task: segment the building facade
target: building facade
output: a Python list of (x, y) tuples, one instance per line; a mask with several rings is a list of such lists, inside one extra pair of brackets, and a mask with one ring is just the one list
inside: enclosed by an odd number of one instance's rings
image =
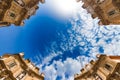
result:
[(25, 19), (29, 19), (30, 17), (30, 16), (34, 15), (36, 11), (39, 7), (38, 6), (39, 2), (44, 3), (44, 0), (31, 0), (33, 1), (29, 0), (0, 0), (0, 26), (8, 26), (12, 24), (15, 24), (16, 26), (20, 26), (24, 25), (24, 21)]
[(2, 56), (1, 55), (0, 62), (0, 80), (44, 80), (44, 75), (43, 73), (39, 74), (39, 68), (38, 68), (29, 60), (28, 59), (26, 60), (23, 58), (24, 54), (22, 53), (18, 53), (20, 54), (14, 54), (12, 55), (6, 54)]
[(93, 61), (90, 61), (90, 63), (86, 65), (82, 70), (81, 68), (81, 73), (80, 74), (76, 74), (74, 77), (74, 80), (120, 80), (120, 56), (112, 56), (102, 55), (98, 55), (97, 58), (99, 58), (95, 61), (91, 60)]
[(87, 13), (91, 13), (92, 17), (94, 18), (98, 17), (100, 20), (99, 24), (105, 25), (114, 24), (120, 24), (120, 0), (76, 0), (79, 1), (83, 1), (84, 2), (83, 7), (84, 8), (89, 12)]

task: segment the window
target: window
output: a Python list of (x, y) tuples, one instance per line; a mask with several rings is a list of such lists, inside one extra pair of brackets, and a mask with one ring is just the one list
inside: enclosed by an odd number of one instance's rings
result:
[(97, 74), (94, 75), (95, 79), (96, 80), (104, 80)]
[(25, 3), (21, 0), (14, 0), (16, 3), (23, 7), (24, 5), (25, 7)]
[(15, 17), (15, 14), (14, 13), (10, 13), (11, 18), (12, 17)]
[(112, 70), (112, 66), (108, 64), (106, 64), (105, 63), (104, 68), (110, 71)]
[(21, 80), (23, 77), (24, 79), (24, 77), (26, 74), (25, 70), (24, 72), (23, 70), (16, 78), (17, 80)]
[(117, 11), (113, 10), (109, 12), (108, 15), (111, 16), (115, 14), (116, 12)]
[(97, 0), (97, 3), (101, 4), (102, 3), (106, 0)]
[(15, 61), (14, 61), (12, 62), (7, 66), (10, 68), (10, 69), (16, 65), (17, 65)]
[(113, 74), (112, 75), (113, 78), (119, 78), (120, 80), (120, 65), (118, 65), (115, 70)]
[(13, 11), (9, 11), (8, 14), (8, 15), (10, 18), (11, 19), (15, 19), (16, 16), (14, 12)]
[(120, 69), (119, 67), (118, 72), (120, 75)]

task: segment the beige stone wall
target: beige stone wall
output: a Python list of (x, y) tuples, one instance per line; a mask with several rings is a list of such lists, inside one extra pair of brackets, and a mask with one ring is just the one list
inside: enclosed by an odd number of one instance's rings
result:
[[(95, 0), (97, 1), (86, 0), (82, 0), (84, 3), (83, 8), (85, 8), (90, 14), (91, 12), (91, 14), (93, 18), (98, 17), (100, 19), (101, 19), (102, 24), (106, 25), (111, 24), (120, 24), (120, 10), (118, 6), (117, 8), (114, 2), (113, 4), (113, 0), (97, 0), (99, 1)], [(102, 2), (97, 2), (100, 1)]]
[[(2, 63), (0, 63), (0, 75), (0, 80), (5, 77), (11, 78), (11, 80), (17, 80), (15, 79), (22, 80), (44, 80), (44, 76), (39, 74), (39, 69), (28, 60), (26, 60), (23, 58), (23, 54), (17, 54), (13, 55), (6, 55), (1, 58), (0, 57), (0, 62), (2, 61)], [(3, 73), (1, 77), (1, 73), (4, 69), (5, 71), (4, 70), (5, 74), (4, 75)], [(9, 76), (6, 75), (11, 75)], [(2, 67), (3, 66), (5, 67)]]
[(118, 57), (115, 56), (116, 57), (112, 58), (114, 56), (111, 57), (105, 55), (101, 55), (98, 59), (98, 60), (94, 62), (96, 62), (90, 70), (88, 70), (85, 68), (83, 68), (87, 70), (88, 71), (78, 74), (79, 75), (75, 75), (75, 80), (85, 80), (83, 79), (88, 80), (89, 80), (88, 78), (90, 78), (90, 79), (91, 80), (100, 80), (98, 79), (102, 80), (100, 79), (105, 80), (111, 80), (115, 79), (120, 80), (119, 74), (120, 75), (119, 71), (120, 67), (119, 69), (120, 65), (120, 56)]
[(30, 16), (34, 15), (37, 9), (38, 9), (38, 5), (40, 1), (43, 2), (45, 1), (43, 0), (32, 0), (34, 1), (28, 0), (10, 0), (8, 1), (4, 1), (0, 2), (0, 26), (2, 26), (7, 25), (5, 26), (12, 24), (16, 24), (14, 25), (20, 26), (24, 25), (24, 21), (25, 19), (29, 19)]

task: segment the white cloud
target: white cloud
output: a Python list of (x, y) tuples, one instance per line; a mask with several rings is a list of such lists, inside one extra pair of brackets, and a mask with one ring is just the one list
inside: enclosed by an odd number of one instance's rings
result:
[(51, 66), (46, 66), (45, 69), (44, 74), (45, 72), (46, 80), (56, 80), (57, 75), (57, 71), (55, 69), (53, 65), (49, 65)]
[[(44, 74), (45, 72), (46, 80), (57, 80), (57, 76), (60, 76), (62, 78), (59, 80), (73, 80), (74, 78), (74, 74), (79, 73), (83, 63), (83, 66), (85, 62), (86, 64), (86, 59), (85, 58), (87, 57), (83, 56), (78, 56), (77, 59), (68, 58), (64, 61), (62, 62), (61, 60), (57, 61), (55, 61), (50, 65), (45, 66), (45, 68), (43, 70)], [(83, 62), (82, 63), (80, 62), (82, 59)], [(66, 77), (67, 76), (69, 77)]]
[[(60, 80), (73, 80), (74, 74), (79, 73), (79, 71), (81, 68), (82, 67), (92, 59), (94, 59), (96, 58), (96, 54), (100, 53), (100, 48), (101, 46), (103, 50), (101, 53), (105, 54), (120, 55), (120, 48), (119, 50), (120, 44), (120, 27), (119, 25), (99, 26), (98, 23), (99, 20), (96, 18), (97, 19), (92, 19), (90, 14), (88, 14), (86, 10), (81, 7), (79, 7), (79, 9), (77, 13), (73, 14), (73, 19), (70, 19), (70, 21), (72, 25), (67, 31), (67, 35), (66, 35), (62, 32), (58, 33), (58, 37), (60, 37), (62, 41), (61, 41), (59, 46), (58, 47), (57, 42), (53, 42), (53, 45), (52, 43), (49, 53), (50, 51), (50, 55), (49, 55), (45, 58), (43, 60), (41, 65), (40, 66), (39, 64), (40, 68), (44, 65), (46, 65), (44, 69), (40, 71), (42, 71), (45, 72), (46, 76), (46, 80), (56, 80), (57, 76), (61, 76), (63, 78)], [(64, 51), (69, 51), (70, 49), (71, 53), (73, 51), (75, 47), (77, 47), (78, 46), (81, 51), (82, 49), (84, 53), (81, 53), (79, 54), (86, 55), (87, 50), (90, 57), (82, 56), (78, 56), (76, 59), (68, 58), (64, 61), (58, 60), (59, 61), (55, 61), (49, 65), (48, 65), (50, 61), (56, 57), (57, 56), (62, 55), (60, 54), (65, 54)], [(61, 50), (56, 49), (60, 46)], [(64, 76), (67, 75), (68, 75), (68, 77)], [(83, 46), (85, 47), (80, 47)], [(82, 6), (82, 3), (81, 4)]]
[(77, 11), (77, 7), (80, 7), (82, 4), (81, 3), (76, 1), (77, 0), (46, 0), (46, 5), (50, 6), (49, 7), (49, 9), (53, 10), (54, 14), (55, 12), (57, 16), (58, 14), (57, 18), (58, 16), (64, 18), (62, 17), (67, 17), (71, 16), (71, 14)]

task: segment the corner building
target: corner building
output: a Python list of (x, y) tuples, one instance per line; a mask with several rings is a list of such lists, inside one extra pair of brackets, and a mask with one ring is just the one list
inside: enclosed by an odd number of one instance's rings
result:
[(91, 60), (93, 61), (90, 61), (90, 63), (86, 65), (82, 70), (81, 68), (81, 73), (80, 74), (76, 74), (74, 77), (74, 80), (120, 80), (120, 56), (113, 56), (101, 55), (97, 55), (97, 58), (99, 58), (95, 61)]
[(120, 0), (78, 0), (76, 1), (80, 1), (84, 2), (83, 7), (84, 8), (89, 12), (87, 13), (91, 13), (92, 17), (94, 18), (98, 17), (100, 20), (99, 24), (103, 25), (116, 24), (120, 24)]
[(39, 2), (43, 3), (46, 1), (42, 0), (31, 0), (33, 1), (29, 0), (0, 0), (0, 26), (3, 26), (1, 27), (6, 26), (10, 26), (11, 24), (15, 24), (17, 26), (23, 26), (24, 25), (24, 21), (25, 19), (29, 19), (30, 17), (30, 16), (34, 15), (36, 11), (39, 7), (38, 6)]
[(10, 55), (11, 54), (6, 54), (2, 56), (1, 55), (0, 62), (0, 80), (44, 80), (44, 75), (43, 73), (39, 73), (39, 68), (34, 65), (29, 59), (26, 60), (23, 58), (24, 54), (22, 53), (18, 53), (20, 54), (16, 54)]

